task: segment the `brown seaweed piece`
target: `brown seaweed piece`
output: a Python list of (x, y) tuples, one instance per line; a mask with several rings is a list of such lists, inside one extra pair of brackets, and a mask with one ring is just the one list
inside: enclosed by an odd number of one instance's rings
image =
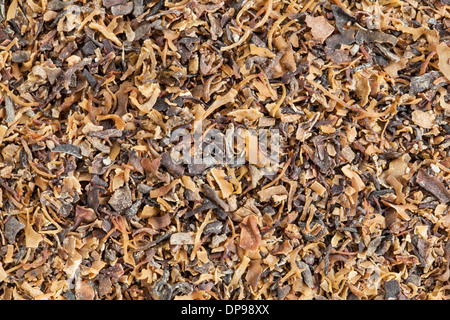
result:
[(450, 202), (450, 192), (445, 187), (443, 183), (436, 178), (426, 173), (424, 169), (419, 169), (416, 178), (416, 183), (429, 192), (443, 203), (447, 203)]
[(241, 229), (240, 240), (239, 244), (243, 249), (255, 252), (258, 249), (261, 242), (261, 236), (257, 225), (258, 221), (254, 215), (250, 215), (245, 218), (240, 224)]

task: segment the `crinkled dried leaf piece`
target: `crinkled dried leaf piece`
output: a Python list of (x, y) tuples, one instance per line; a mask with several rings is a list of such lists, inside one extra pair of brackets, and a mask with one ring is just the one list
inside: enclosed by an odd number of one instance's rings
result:
[(384, 68), (384, 69), (389, 75), (391, 77), (395, 80), (398, 76), (398, 72), (403, 69), (407, 66), (409, 61), (414, 55), (410, 47), (408, 47), (400, 58), (400, 60), (391, 62), (389, 65)]
[(436, 51), (437, 53), (439, 58), (438, 67), (439, 65), (440, 72), (442, 72), (449, 82), (450, 80), (450, 47), (444, 42), (442, 42), (437, 46)]
[(220, 198), (217, 194), (214, 189), (213, 189), (208, 185), (206, 184), (202, 186), (206, 196), (207, 197), (219, 206), (226, 212), (230, 210), (230, 205)]
[(16, 104), (27, 107), (39, 106), (40, 104), (37, 102), (28, 102), (23, 100), (16, 95), (6, 86), (2, 83), (0, 83), (0, 86), (6, 93)]
[(8, 129), (6, 126), (2, 125), (0, 125), (0, 145), (2, 144), (3, 140)]
[(158, 83), (147, 83), (147, 84), (140, 86), (138, 86), (139, 90), (148, 100), (142, 104), (138, 101), (136, 97), (134, 92), (131, 93), (129, 97), (130, 101), (134, 105), (145, 114), (149, 113), (152, 109), (156, 103), (157, 99), (158, 99), (161, 92), (160, 87)]
[(77, 300), (94, 300), (95, 294), (93, 287), (85, 282), (81, 280), (77, 282), (75, 289), (75, 293)]
[(107, 130), (98, 131), (94, 131), (88, 132), (88, 136), (97, 137), (103, 139), (117, 138), (122, 137), (123, 133), (123, 130), (115, 129), (105, 129)]
[(227, 198), (232, 194), (233, 194), (233, 185), (229, 182), (224, 179), (227, 177), (224, 170), (214, 168), (212, 169), (211, 170), (211, 174), (216, 182), (219, 186), (222, 196), (225, 200)]
[(325, 194), (326, 190), (326, 189), (323, 185), (316, 181), (309, 187), (319, 195), (319, 196), (323, 196)]
[(122, 47), (122, 43), (118, 37), (106, 27), (105, 26), (98, 23), (92, 22), (89, 24), (89, 28), (96, 30), (97, 30), (102, 33), (105, 37), (113, 42), (117, 45), (121, 47)]
[(108, 201), (108, 204), (115, 210), (120, 213), (124, 212), (127, 209), (133, 204), (132, 200), (131, 191), (128, 185), (124, 185), (126, 186), (116, 189), (115, 191)]
[[(342, 46), (347, 45), (351, 45), (355, 43), (355, 37), (356, 31), (352, 29), (348, 29), (348, 30), (341, 31), (341, 33), (335, 34), (329, 37), (326, 41), (326, 46), (325, 51), (329, 53), (341, 49)], [(358, 47), (353, 47), (356, 48)]]
[(345, 176), (352, 180), (352, 185), (356, 190), (357, 192), (362, 191), (365, 187), (365, 185), (358, 173), (352, 170), (350, 166), (351, 165), (346, 165), (341, 169)]
[(8, 275), (4, 269), (1, 261), (0, 264), (0, 283), (1, 283), (5, 280), (7, 279)]
[(254, 291), (256, 291), (258, 282), (263, 270), (260, 260), (251, 260), (249, 264), (248, 270), (246, 274), (246, 280)]
[(114, 16), (121, 16), (130, 14), (133, 10), (134, 9), (133, 2), (129, 2), (124, 4), (119, 4), (111, 7), (111, 11)]
[(410, 87), (410, 95), (415, 95), (424, 91), (430, 89), (434, 87), (434, 82), (437, 78), (441, 76), (441, 73), (436, 71), (432, 71), (432, 72), (427, 73), (420, 76), (413, 77), (411, 80)]
[[(160, 162), (166, 169), (174, 175), (177, 176), (181, 176), (184, 174), (185, 168), (175, 160), (172, 158), (169, 152), (166, 152), (161, 155)], [(156, 170), (152, 172), (156, 174)]]
[(287, 190), (283, 185), (278, 185), (280, 186), (275, 186), (267, 188), (258, 192), (258, 196), (259, 196), (261, 201), (264, 202), (270, 200), (271, 197), (278, 195), (288, 195), (288, 191)]
[(5, 121), (6, 123), (10, 123), (14, 121), (15, 117), (15, 109), (13, 103), (10, 98), (6, 95), (4, 97), (5, 105), (6, 117)]
[(392, 280), (384, 282), (385, 294), (385, 299), (388, 300), (398, 300), (401, 293), (401, 289), (398, 281), (396, 280)]
[(30, 224), (28, 224), (25, 228), (26, 247), (31, 248), (38, 248), (41, 241), (43, 241), (43, 239), (42, 235), (41, 235), (35, 231), (34, 230)]
[(168, 213), (164, 215), (159, 217), (154, 217), (156, 216), (151, 217), (147, 220), (154, 230), (158, 230), (162, 229), (166, 227), (170, 224), (171, 219), (170, 218), (170, 214)]
[(365, 106), (368, 102), (369, 95), (371, 91), (369, 80), (366, 73), (362, 71), (363, 72), (356, 72), (355, 74), (356, 86), (356, 93), (361, 100), (360, 104), (361, 106)]
[(165, 195), (171, 190), (178, 184), (180, 183), (180, 181), (179, 179), (175, 179), (169, 184), (160, 188), (153, 190), (150, 191), (150, 197), (153, 198), (161, 197)]
[(441, 201), (441, 202), (446, 203), (450, 202), (450, 192), (446, 188), (443, 183), (436, 178), (426, 173), (424, 169), (419, 169), (416, 178), (416, 182), (423, 188), (429, 192)]
[(195, 240), (195, 237), (193, 233), (188, 233), (190, 232), (185, 233), (179, 232), (180, 233), (175, 233), (171, 235), (170, 240), (170, 244), (173, 245), (184, 245), (186, 244), (193, 245)]
[(123, 4), (124, 4), (128, 1), (126, 0), (102, 0), (102, 5), (107, 9), (112, 8), (110, 7), (118, 5)]
[(110, 114), (106, 115), (101, 115), (97, 116), (97, 120), (100, 121), (111, 119), (113, 120), (115, 125), (117, 129), (122, 130), (126, 129), (125, 128), (125, 122), (122, 117), (119, 116), (115, 114)]
[(258, 120), (263, 114), (259, 111), (255, 109), (248, 109), (244, 110), (236, 110), (229, 113), (228, 112), (228, 116), (232, 116), (237, 122), (243, 122), (248, 121), (252, 122)]
[(417, 209), (417, 206), (413, 204), (395, 205), (383, 200), (381, 200), (384, 204), (395, 209), (397, 212), (399, 217), (406, 221), (409, 221), (411, 218), (406, 211), (407, 210), (413, 211)]
[(365, 30), (358, 30), (356, 34), (355, 39), (358, 44), (362, 44), (364, 42), (370, 43), (374, 42), (381, 43), (389, 43), (394, 46), (397, 44), (398, 39), (396, 36), (382, 32), (377, 31)]
[(238, 93), (235, 89), (231, 88), (227, 93), (221, 96), (217, 97), (216, 98), (214, 102), (205, 112), (202, 116), (202, 119), (205, 119), (217, 109), (226, 104), (234, 102), (235, 98), (236, 97)]
[(405, 154), (394, 160), (390, 161), (388, 171), (387, 169), (385, 173), (387, 177), (388, 176), (390, 175), (396, 178), (398, 178), (406, 174), (406, 172), (408, 168), (409, 161), (411, 160), (411, 156), (409, 154)]
[(24, 281), (22, 285), (22, 289), (25, 293), (34, 298), (38, 298), (37, 297), (42, 295), (43, 293), (39, 288), (31, 285), (28, 282)]
[(335, 30), (333, 26), (327, 21), (325, 17), (321, 16), (315, 17), (308, 15), (305, 20), (307, 25), (311, 28), (311, 32), (314, 39), (320, 41), (318, 42), (323, 43), (334, 31)]
[(64, 153), (75, 156), (77, 158), (82, 159), (81, 149), (79, 146), (70, 144), (66, 144), (62, 145), (59, 145), (52, 149), (51, 152), (59, 152)]
[(246, 256), (244, 256), (241, 263), (240, 264), (237, 268), (234, 274), (230, 284), (231, 287), (236, 287), (239, 281), (243, 275), (247, 268), (251, 260)]
[(239, 244), (243, 249), (248, 250), (252, 252), (256, 252), (261, 244), (261, 235), (258, 226), (258, 218), (254, 215), (250, 215), (245, 217), (243, 221), (239, 224), (241, 228), (240, 240)]
[(86, 208), (79, 206), (76, 207), (75, 216), (75, 227), (77, 227), (81, 224), (89, 223), (95, 221), (97, 216), (96, 215), (95, 211), (91, 208)]
[(14, 216), (13, 216), (9, 218), (5, 224), (4, 234), (7, 241), (11, 244), (15, 243), (15, 240), (17, 235), (21, 230), (25, 228), (25, 225), (17, 220)]
[(250, 52), (252, 55), (256, 55), (262, 57), (271, 58), (273, 58), (277, 55), (268, 49), (256, 46), (255, 44), (250, 44)]
[(434, 126), (435, 122), (436, 116), (433, 112), (425, 112), (420, 110), (416, 110), (412, 112), (412, 121), (417, 125), (421, 127), (421, 128), (430, 129)]
[[(288, 240), (287, 240), (280, 244), (281, 243), (278, 243), (276, 244), (274, 250), (270, 253), (277, 256), (279, 254), (286, 255), (293, 250), (292, 246)], [(288, 226), (286, 229), (288, 229), (289, 225)]]
[(331, 6), (333, 14), (336, 24), (337, 27), (340, 32), (344, 32), (344, 26), (349, 22), (355, 22), (356, 18), (352, 15), (347, 12), (344, 8), (338, 5), (334, 4), (331, 5)]
[(403, 186), (402, 185), (396, 178), (392, 176), (388, 176), (386, 179), (386, 182), (390, 184), (394, 189), (396, 193), (397, 198), (396, 203), (399, 204), (405, 204), (406, 202), (406, 198), (403, 192), (402, 191)]

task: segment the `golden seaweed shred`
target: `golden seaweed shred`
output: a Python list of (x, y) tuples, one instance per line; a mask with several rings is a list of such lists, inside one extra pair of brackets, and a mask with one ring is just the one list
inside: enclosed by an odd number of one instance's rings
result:
[(175, 300), (275, 300), (450, 300), (450, 4), (448, 0), (317, 1), (313, 0), (219, 0), (151, 0), (38, 1), (0, 0), (0, 300)]

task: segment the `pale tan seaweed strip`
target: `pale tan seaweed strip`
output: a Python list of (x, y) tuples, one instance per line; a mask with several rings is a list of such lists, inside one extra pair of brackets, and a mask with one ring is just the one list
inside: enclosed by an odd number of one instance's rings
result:
[(40, 104), (37, 102), (29, 102), (23, 101), (18, 97), (4, 85), (5, 84), (0, 83), (0, 87), (6, 91), (7, 95), (13, 99), (17, 104), (27, 107), (39, 106)]

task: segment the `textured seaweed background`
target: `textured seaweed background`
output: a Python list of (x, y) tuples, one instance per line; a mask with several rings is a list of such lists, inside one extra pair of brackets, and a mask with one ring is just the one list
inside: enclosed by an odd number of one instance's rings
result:
[[(0, 299), (27, 299), (197, 299), (202, 300), (283, 299), (445, 299), (449, 296), (450, 108), (450, 3), (445, 0), (312, 1), (278, 0), (258, 1), (200, 0), (166, 1), (0, 0)], [(194, 133), (194, 121), (201, 121), (202, 136), (192, 139), (191, 155), (225, 137), (227, 130), (276, 129), (280, 134), (280, 162), (266, 166), (261, 159), (251, 163), (248, 146), (244, 164), (233, 165), (206, 161), (189, 165), (173, 155), (183, 145), (170, 137), (178, 130)]]

